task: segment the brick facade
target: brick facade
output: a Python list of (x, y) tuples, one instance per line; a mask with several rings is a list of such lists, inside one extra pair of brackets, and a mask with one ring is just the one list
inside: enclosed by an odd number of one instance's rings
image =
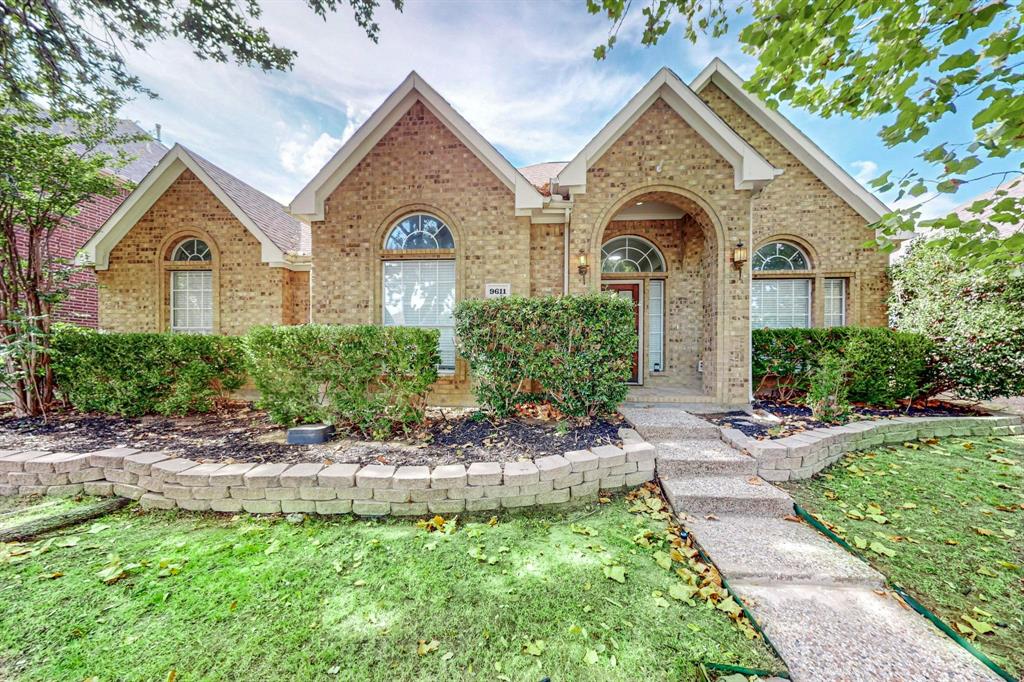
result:
[[(750, 396), (750, 262), (737, 268), (732, 261), (733, 248), (741, 242), (752, 252), (761, 244), (780, 239), (797, 243), (810, 255), (812, 270), (797, 275), (812, 280), (812, 324), (822, 325), (824, 307), (823, 280), (828, 277), (847, 279), (847, 323), (878, 326), (886, 323), (887, 255), (862, 245), (873, 236), (865, 220), (712, 83), (699, 93), (708, 105), (782, 173), (759, 191), (736, 190), (736, 168), (662, 99), (655, 99), (587, 168), (585, 190), (572, 195), (570, 203), (555, 197), (551, 212), (517, 216), (515, 191), (435, 111), (420, 97), (360, 156), (323, 200), (323, 214), (311, 213), (312, 272), (290, 271), (260, 262), (260, 244), (196, 177), (185, 171), (111, 252), (109, 270), (101, 271), (100, 326), (122, 330), (159, 330), (167, 328), (166, 253), (177, 239), (192, 234), (209, 240), (215, 249), (216, 329), (222, 333), (240, 334), (253, 324), (314, 322), (381, 324), (383, 264), (388, 259), (449, 259), (455, 262), (456, 300), (483, 296), (486, 283), (508, 283), (513, 294), (552, 295), (590, 291), (616, 280), (642, 280), (646, 311), (652, 278), (665, 282), (664, 368), (649, 373), (647, 357), (640, 358), (644, 386), (680, 389), (718, 403), (745, 404)], [(666, 273), (601, 275), (601, 244), (618, 235), (640, 235), (656, 245), (666, 260)], [(417, 211), (436, 215), (452, 229), (456, 248), (442, 251), (388, 252), (383, 249), (388, 232), (401, 219)], [(439, 379), (430, 401), (439, 404), (468, 404), (471, 400), (468, 370), (460, 359), (453, 375)], [(632, 219), (624, 212), (641, 202), (677, 210), (672, 219)], [(578, 274), (575, 261), (584, 253), (592, 266), (584, 278)], [(571, 205), (568, 225), (558, 213)]]
[(775, 166), (784, 170), (783, 174), (767, 185), (755, 200), (752, 220), (754, 249), (768, 242), (783, 239), (796, 243), (807, 251), (812, 261), (812, 326), (821, 326), (824, 315), (824, 299), (821, 281), (826, 277), (848, 278), (848, 324), (882, 327), (888, 323), (886, 302), (889, 292), (888, 255), (875, 248), (863, 245), (876, 237), (867, 222), (716, 86), (711, 82), (699, 94), (721, 117)]
[(99, 327), (113, 331), (166, 331), (169, 327), (169, 267), (166, 261), (175, 245), (189, 237), (197, 237), (207, 242), (214, 253), (212, 263), (199, 266), (213, 271), (215, 333), (242, 334), (254, 325), (305, 322), (301, 309), (308, 292), (308, 273), (270, 267), (261, 261), (260, 243), (196, 176), (186, 169), (110, 252), (109, 268), (96, 272), (100, 287)]

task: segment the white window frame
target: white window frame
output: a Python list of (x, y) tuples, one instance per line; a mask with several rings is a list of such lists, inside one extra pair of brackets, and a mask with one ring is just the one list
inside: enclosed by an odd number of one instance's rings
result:
[[(847, 322), (847, 306), (848, 286), (846, 278), (825, 278), (823, 282), (824, 312), (824, 323), (826, 327), (846, 326)], [(831, 308), (838, 302), (838, 310)], [(838, 284), (838, 296), (835, 289)]]
[[(665, 280), (653, 279), (648, 282), (648, 328), (647, 371), (653, 374), (660, 374), (666, 372), (665, 351), (665, 289), (666, 291)], [(660, 369), (655, 370), (651, 358), (652, 352), (656, 349), (660, 360)], [(654, 331), (654, 325), (649, 323), (653, 314), (660, 318), (660, 331)], [(655, 306), (655, 301), (659, 303)]]
[[(173, 270), (169, 273), (170, 299), (170, 328), (173, 333), (213, 334), (214, 321), (213, 282), (213, 270), (186, 269), (188, 270)], [(187, 298), (183, 303), (179, 299), (181, 295), (201, 294), (208, 294), (209, 325), (198, 326), (185, 323), (179, 323), (177, 313), (185, 313), (187, 318), (188, 313), (203, 312), (206, 308), (199, 306), (189, 306)], [(175, 285), (175, 279), (181, 276), (185, 276), (187, 281), (193, 279), (191, 275), (205, 275), (205, 282), (207, 286), (196, 289), (190, 288), (179, 290)]]
[(405, 258), (384, 260), (381, 271), (381, 303), (382, 325), (387, 326), (413, 326), (430, 329), (438, 329), (443, 335), (445, 330), (449, 330), (449, 334), (452, 340), (451, 344), (452, 361), (450, 367), (442, 362), (437, 373), (445, 376), (454, 374), (457, 357), (455, 350), (456, 346), (454, 336), (454, 319), (451, 318), (450, 324), (413, 325), (404, 325), (388, 321), (394, 319), (394, 315), (389, 312), (388, 307), (389, 300), (387, 286), (387, 280), (388, 268), (393, 266), (404, 267), (415, 265), (422, 267), (429, 264), (438, 267), (451, 267), (452, 303), (453, 310), (457, 295), (457, 284), (456, 261), (452, 259), (412, 259)]
[[(811, 278), (776, 278), (756, 278), (752, 280), (751, 299), (751, 328), (810, 328), (813, 324), (813, 284)], [(765, 313), (762, 305), (762, 310), (758, 311), (761, 316), (761, 323), (754, 318), (754, 298), (760, 294), (758, 288), (769, 284), (794, 286), (798, 283), (803, 283), (806, 291), (804, 299), (806, 303), (804, 319), (806, 323), (802, 325), (768, 325), (764, 324)], [(782, 295), (776, 294), (775, 319), (783, 317), (778, 313), (778, 303), (784, 299)], [(785, 316), (792, 320), (798, 316), (790, 312)], [(794, 301), (797, 297), (791, 291), (787, 296)]]

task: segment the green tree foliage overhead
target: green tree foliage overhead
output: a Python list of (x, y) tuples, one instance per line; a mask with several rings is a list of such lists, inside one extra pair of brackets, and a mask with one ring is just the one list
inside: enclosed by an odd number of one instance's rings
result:
[[(65, 3), (48, 0), (0, 0), (0, 96), (15, 101), (34, 96), (44, 98), (52, 107), (81, 106), (94, 100), (134, 93), (152, 94), (127, 67), (123, 53), (128, 49), (143, 50), (155, 41), (178, 37), (191, 45), (197, 58), (223, 62), (230, 60), (266, 71), (291, 69), (296, 51), (276, 44), (259, 21), (262, 11), (259, 0), (224, 2), (205, 0), (80, 0)], [(375, 43), (380, 29), (374, 18), (379, 0), (347, 0), (357, 23)], [(322, 19), (338, 10), (343, 0), (304, 0), (306, 6)], [(389, 0), (399, 12), (404, 0)]]
[[(922, 202), (883, 217), (877, 245), (891, 251), (894, 237), (913, 228), (935, 229), (954, 256), (988, 268), (1009, 265), (1024, 273), (1024, 198), (1001, 194), (972, 204), (966, 218), (951, 214), (934, 220), (921, 220), (926, 195), (977, 194), (977, 183), (995, 176), (1011, 181), (1022, 176), (1024, 165), (1010, 159), (1024, 151), (1024, 60), (1023, 3), (1002, 0), (760, 0), (737, 4), (720, 0), (644, 0), (642, 45), (655, 45), (674, 21), (682, 22), (684, 35), (694, 43), (700, 34), (718, 38), (728, 32), (732, 9), (753, 19), (738, 34), (744, 50), (758, 58), (757, 68), (745, 87), (774, 108), (782, 101), (825, 117), (842, 115), (857, 119), (881, 117), (884, 123), (879, 134), (886, 147), (913, 144), (925, 170), (887, 171), (869, 183), (877, 192), (897, 191), (897, 198), (921, 198)], [(609, 40), (594, 50), (600, 60), (616, 42), (616, 35), (632, 4), (623, 0), (586, 0), (590, 13), (604, 13), (612, 24)], [(964, 131), (963, 139), (935, 140), (934, 128), (945, 121)], [(1017, 233), (999, 238), (999, 226), (1017, 226)], [(978, 173), (981, 164), (996, 171)]]
[(1009, 271), (975, 267), (952, 256), (941, 246), (929, 242), (913, 245), (907, 257), (893, 268), (893, 288), (889, 308), (894, 326), (902, 330), (926, 335), (934, 340), (937, 358), (932, 367), (935, 391), (953, 391), (965, 398), (980, 399), (1024, 394), (1024, 278), (1012, 277)]

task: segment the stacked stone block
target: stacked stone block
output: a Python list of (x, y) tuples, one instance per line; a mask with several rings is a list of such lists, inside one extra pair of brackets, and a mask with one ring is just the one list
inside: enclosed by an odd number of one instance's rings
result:
[(848, 452), (898, 444), (922, 438), (955, 436), (974, 437), (1020, 435), (1024, 434), (1021, 417), (1013, 415), (971, 417), (903, 417), (853, 422), (845, 425), (805, 431), (798, 434), (775, 440), (756, 440), (735, 429), (721, 429), (722, 439), (737, 448), (749, 452), (758, 461), (758, 475), (769, 481), (798, 480), (808, 478), (835, 462)]
[(599, 491), (639, 485), (655, 478), (655, 447), (643, 441), (628, 440), (623, 448), (610, 445), (525, 461), (442, 465), (438, 467), (307, 463), (292, 464), (274, 463), (203, 463), (158, 452), (143, 452), (129, 448), (116, 448), (90, 453), (53, 453), (38, 451), (0, 451), (0, 495), (28, 494), (121, 496), (140, 501), (143, 508), (266, 514), (279, 513), (357, 514), (362, 516), (448, 514), (565, 503), (579, 499), (595, 499)]

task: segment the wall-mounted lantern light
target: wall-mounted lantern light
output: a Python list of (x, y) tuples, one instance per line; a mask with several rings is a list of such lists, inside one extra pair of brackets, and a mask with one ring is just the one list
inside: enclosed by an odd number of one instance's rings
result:
[(743, 265), (748, 259), (748, 251), (742, 241), (736, 244), (733, 251), (732, 258), (734, 266), (738, 269), (741, 269)]
[(582, 284), (586, 285), (586, 277), (589, 271), (590, 267), (586, 253), (582, 251), (578, 255), (578, 272), (580, 275)]

